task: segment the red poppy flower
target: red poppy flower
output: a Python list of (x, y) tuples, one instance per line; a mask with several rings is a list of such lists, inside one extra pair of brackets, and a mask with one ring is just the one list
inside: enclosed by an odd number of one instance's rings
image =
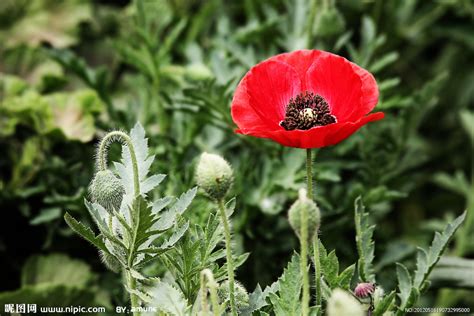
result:
[(336, 144), (348, 137), (368, 122), (382, 119), (385, 115), (381, 112), (369, 114), (378, 102), (378, 89), (375, 79), (369, 72), (344, 58), (327, 52), (316, 50), (301, 50), (274, 56), (254, 66), (241, 80), (236, 90), (232, 103), (232, 117), (238, 128), (235, 133), (271, 139), (285, 146), (304, 148), (318, 148)]

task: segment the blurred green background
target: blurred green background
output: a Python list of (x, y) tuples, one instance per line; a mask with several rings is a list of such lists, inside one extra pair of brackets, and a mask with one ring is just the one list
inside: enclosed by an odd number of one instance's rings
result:
[[(474, 218), (473, 152), (474, 128), (474, 2), (470, 0), (383, 0), (369, 1), (345, 0), (259, 0), (225, 1), (172, 0), (112, 1), (2, 0), (0, 10), (0, 302), (27, 302), (30, 297), (50, 303), (115, 306), (125, 301), (118, 276), (104, 269), (94, 248), (72, 233), (62, 218), (66, 210), (84, 222), (91, 222), (83, 203), (94, 168), (94, 149), (99, 137), (113, 128), (128, 130), (138, 121), (145, 127), (156, 160), (153, 171), (169, 174), (158, 194), (179, 194), (194, 185), (194, 164), (201, 151), (220, 153), (234, 165), (236, 177), (233, 193), (238, 197), (234, 225), (237, 252), (252, 252), (248, 260), (238, 269), (237, 278), (249, 289), (275, 281), (299, 243), (287, 223), (286, 212), (304, 183), (304, 150), (284, 148), (269, 141), (235, 135), (229, 109), (235, 85), (251, 66), (277, 53), (306, 48), (327, 50), (341, 55), (374, 73), (381, 93), (377, 110), (386, 112), (386, 119), (369, 125), (339, 145), (317, 151), (315, 160), (316, 198), (322, 212), (321, 238), (328, 250), (335, 249), (346, 266), (356, 261), (353, 219), (353, 200), (361, 194), (375, 224), (377, 280), (387, 289), (394, 288), (395, 261), (412, 266), (416, 246), (427, 246), (434, 232), (468, 207), (467, 219), (431, 277), (432, 285), (419, 306), (474, 306)], [(186, 215), (195, 223), (204, 223), (213, 207), (202, 195), (195, 200)], [(112, 147), (112, 157), (118, 159), (119, 148)], [(162, 273), (158, 262), (154, 270)]]

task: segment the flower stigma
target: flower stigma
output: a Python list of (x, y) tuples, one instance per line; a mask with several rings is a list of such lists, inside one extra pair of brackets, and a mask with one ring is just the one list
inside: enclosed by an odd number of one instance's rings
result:
[(307, 91), (297, 95), (295, 98), (291, 98), (286, 108), (285, 119), (280, 122), (280, 125), (286, 130), (293, 130), (297, 129), (302, 130), (307, 130), (313, 127), (327, 125), (336, 122), (336, 117), (330, 113), (330, 109), (328, 103), (322, 96)]

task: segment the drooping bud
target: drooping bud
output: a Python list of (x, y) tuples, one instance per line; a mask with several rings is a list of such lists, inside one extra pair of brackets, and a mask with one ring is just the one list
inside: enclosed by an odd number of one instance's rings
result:
[(299, 192), (299, 197), (297, 201), (293, 204), (289, 210), (288, 214), (289, 222), (291, 226), (300, 239), (301, 225), (301, 214), (304, 208), (306, 209), (307, 215), (308, 235), (308, 241), (311, 242), (317, 233), (319, 229), (320, 225), (320, 211), (316, 204), (312, 200), (308, 199), (306, 194), (306, 190), (302, 189)]
[(101, 250), (100, 249), (99, 253), (101, 260), (108, 269), (112, 271), (117, 273), (120, 271), (121, 267), (120, 263), (119, 262), (115, 257), (108, 253)]
[(92, 201), (99, 204), (104, 207), (108, 211), (119, 210), (125, 190), (119, 178), (110, 170), (106, 169), (97, 172), (95, 176), (90, 185), (89, 189)]
[(337, 288), (333, 290), (327, 304), (327, 316), (338, 316), (345, 315), (358, 316), (362, 316), (366, 315), (363, 306), (351, 295), (347, 292), (341, 289)]
[(220, 200), (224, 198), (228, 192), (233, 182), (233, 172), (231, 167), (227, 161), (220, 156), (215, 154), (203, 153), (200, 158), (196, 171), (196, 179), (198, 186), (202, 188), (210, 197), (216, 200)]
[[(247, 291), (244, 286), (240, 283), (236, 281), (234, 282), (234, 286), (235, 304), (237, 309), (248, 306), (249, 304), (249, 296)], [(223, 282), (219, 285), (218, 291), (218, 295), (221, 303), (223, 303), (230, 300), (229, 287), (229, 281), (227, 280)]]
[(365, 298), (369, 296), (374, 293), (375, 287), (376, 286), (372, 283), (359, 283), (354, 290), (354, 293), (356, 297), (361, 298)]

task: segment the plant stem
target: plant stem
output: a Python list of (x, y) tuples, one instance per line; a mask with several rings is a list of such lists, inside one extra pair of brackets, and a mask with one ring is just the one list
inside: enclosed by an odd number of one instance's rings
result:
[(202, 308), (204, 315), (208, 315), (209, 311), (208, 312), (207, 299), (207, 289), (209, 288), (211, 298), (212, 310), (214, 316), (219, 316), (220, 314), (219, 310), (220, 310), (218, 302), (217, 290), (217, 284), (214, 279), (212, 272), (208, 269), (204, 269), (206, 270), (201, 271), (201, 293), (202, 297), (201, 298)]
[(129, 150), (132, 163), (133, 172), (134, 190), (134, 195), (135, 197), (140, 194), (139, 179), (138, 165), (137, 161), (134, 147), (130, 136), (123, 132), (119, 131), (112, 131), (105, 136), (101, 141), (99, 146), (98, 155), (98, 166), (99, 170), (107, 170), (107, 161), (108, 145), (115, 140), (120, 140), (124, 142), (127, 146)]
[[(308, 248), (308, 211), (306, 207), (303, 207), (301, 213), (301, 221), (300, 242), (301, 254), (300, 263), (300, 267), (303, 283), (302, 306), (302, 315), (304, 316), (308, 315), (309, 309), (309, 299), (310, 295), (309, 290), (309, 281), (307, 268)], [(306, 172), (307, 170), (307, 195), (309, 199), (312, 199), (312, 156), (311, 149), (307, 149)]]
[[(129, 151), (132, 164), (134, 188), (134, 200), (132, 209), (135, 210), (139, 207), (137, 204), (137, 198), (140, 194), (140, 184), (137, 158), (136, 157), (136, 153), (130, 136), (123, 132), (119, 131), (114, 131), (107, 134), (100, 143), (98, 154), (98, 166), (99, 170), (107, 170), (107, 159), (108, 147), (111, 142), (118, 140), (120, 140), (127, 145)], [(129, 251), (127, 263), (128, 269), (133, 269), (134, 253), (134, 249), (136, 233), (134, 233), (129, 242)], [(136, 290), (136, 279), (131, 275), (130, 270), (124, 272), (126, 272), (127, 285), (130, 290)], [(138, 297), (134, 294), (130, 293), (131, 308), (135, 308), (139, 306)], [(139, 221), (135, 218), (135, 214), (130, 213), (133, 231), (135, 232)], [(139, 312), (133, 312), (133, 315), (139, 315)]]
[(218, 203), (221, 219), (224, 227), (226, 247), (227, 267), (228, 273), (229, 289), (230, 303), (231, 311), (232, 315), (236, 316), (237, 314), (235, 305), (234, 286), (234, 269), (232, 256), (231, 243), (231, 238), (230, 229), (227, 217), (223, 200), (221, 199)]
[(316, 306), (320, 306), (318, 310), (317, 315), (321, 314), (322, 301), (321, 284), (321, 271), (320, 260), (319, 239), (317, 234), (314, 239), (313, 246), (314, 255), (315, 277), (316, 302)]
[(307, 195), (308, 199), (313, 200), (313, 193), (312, 166), (312, 154), (311, 149), (307, 149), (306, 151), (307, 155), (306, 162), (307, 182)]
[(307, 267), (308, 245), (308, 225), (307, 227), (308, 215), (307, 208), (303, 206), (301, 213), (301, 221), (300, 244), (301, 249), (300, 268), (301, 272), (303, 281), (302, 308), (302, 316), (308, 316), (309, 294), (309, 281)]
[[(129, 271), (127, 271), (127, 285), (129, 289), (134, 290), (136, 289), (136, 279), (134, 278), (133, 277)], [(135, 308), (139, 306), (138, 297), (134, 294), (130, 293), (130, 297), (131, 305), (132, 308)], [(134, 316), (138, 316), (140, 314), (139, 312), (135, 310), (133, 313)]]

